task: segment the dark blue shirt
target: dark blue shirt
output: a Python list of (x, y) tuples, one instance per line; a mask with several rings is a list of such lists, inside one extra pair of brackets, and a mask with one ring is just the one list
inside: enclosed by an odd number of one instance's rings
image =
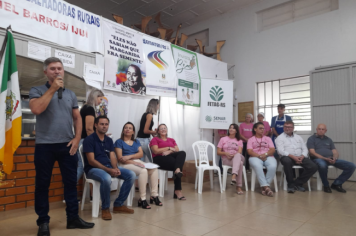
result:
[[(273, 128), (277, 128), (275, 127), (276, 125), (276, 120), (280, 121), (284, 120), (284, 116), (283, 115), (280, 119), (279, 116), (279, 115), (272, 117), (271, 124), (271, 126), (269, 127)], [(286, 115), (285, 116), (286, 121), (292, 121), (292, 118), (290, 116)], [(284, 128), (282, 127), (284, 126), (280, 127), (280, 128)]]
[[(84, 139), (83, 146), (83, 152), (84, 154), (89, 153), (94, 153), (94, 157), (96, 161), (100, 162), (102, 165), (107, 166), (111, 166), (110, 156), (110, 152), (114, 152), (114, 147), (112, 139), (108, 137), (105, 135), (103, 141), (101, 141), (95, 131), (94, 133), (88, 136)], [(86, 158), (86, 154), (84, 158), (84, 170), (86, 174), (87, 174), (90, 169), (94, 168), (93, 166), (89, 165), (87, 157)]]
[(141, 145), (137, 139), (135, 140), (131, 146), (126, 143), (121, 139), (118, 139), (115, 143), (115, 148), (119, 148), (122, 149), (122, 155), (125, 156), (132, 155), (138, 153), (138, 150)]

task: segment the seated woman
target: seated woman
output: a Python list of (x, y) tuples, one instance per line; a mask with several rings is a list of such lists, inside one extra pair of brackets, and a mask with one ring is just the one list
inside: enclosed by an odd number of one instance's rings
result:
[[(247, 145), (247, 149), (250, 156), (249, 162), (256, 174), (259, 182), (262, 189), (262, 195), (266, 195), (272, 197), (273, 197), (273, 192), (269, 187), (276, 173), (277, 163), (274, 157), (275, 148), (272, 141), (270, 137), (264, 136), (264, 124), (261, 122), (259, 122), (254, 124), (252, 132), (254, 136), (249, 139)], [(265, 176), (263, 169), (263, 165), (267, 168), (267, 172)]]
[[(243, 194), (242, 188), (241, 190), (242, 184), (242, 173), (244, 160), (245, 158), (241, 155), (243, 147), (243, 143), (240, 137), (239, 128), (237, 124), (231, 124), (228, 131), (227, 136), (221, 138), (217, 147), (217, 154), (221, 156), (223, 165), (232, 166), (232, 178), (231, 185), (236, 185), (236, 189), (238, 196)], [(237, 180), (235, 179), (237, 175)]]
[(150, 203), (154, 203), (159, 206), (163, 206), (158, 197), (158, 169), (146, 169), (144, 163), (140, 159), (143, 155), (142, 148), (139, 141), (135, 139), (135, 126), (131, 122), (127, 122), (124, 126), (121, 134), (121, 138), (115, 142), (115, 152), (119, 161), (124, 168), (131, 170), (135, 172), (136, 176), (139, 176), (138, 181), (139, 186), (140, 198), (138, 202), (138, 206), (140, 206), (144, 209), (150, 209), (150, 207), (146, 200), (146, 189), (148, 176), (150, 177), (151, 189), (151, 194)]
[(155, 164), (159, 165), (161, 169), (174, 171), (174, 176), (173, 176), (175, 187), (174, 198), (180, 200), (186, 200), (182, 193), (181, 180), (182, 175), (182, 171), (186, 156), (186, 154), (184, 151), (180, 151), (174, 139), (168, 138), (167, 133), (167, 128), (165, 124), (159, 124), (157, 131), (157, 137), (155, 137), (151, 140), (150, 145), (152, 151), (153, 161)]

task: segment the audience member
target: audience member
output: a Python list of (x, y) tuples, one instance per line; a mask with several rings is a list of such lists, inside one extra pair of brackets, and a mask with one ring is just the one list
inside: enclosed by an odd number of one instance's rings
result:
[(247, 151), (247, 144), (248, 140), (253, 136), (252, 128), (253, 130), (253, 116), (251, 113), (247, 113), (245, 117), (245, 122), (240, 125), (240, 138), (242, 139), (243, 143), (243, 150), (242, 154), (246, 159), (246, 171), (249, 172), (250, 172), (249, 154)]

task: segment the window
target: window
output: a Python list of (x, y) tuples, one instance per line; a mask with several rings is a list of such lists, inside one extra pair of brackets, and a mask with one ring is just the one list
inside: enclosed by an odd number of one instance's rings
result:
[(257, 12), (257, 24), (258, 32), (289, 23), (300, 20), (315, 16), (321, 14), (336, 10), (339, 8), (338, 4), (339, 0), (295, 0), (280, 4), (267, 9)]
[(295, 125), (295, 131), (311, 131), (311, 117), (310, 94), (310, 80), (309, 76), (300, 76), (302, 77), (297, 77), (272, 81), (257, 83), (257, 106), (258, 112), (265, 112), (265, 120), (271, 123), (272, 117), (278, 115), (277, 107), (280, 103), (286, 105), (285, 114), (291, 116)]

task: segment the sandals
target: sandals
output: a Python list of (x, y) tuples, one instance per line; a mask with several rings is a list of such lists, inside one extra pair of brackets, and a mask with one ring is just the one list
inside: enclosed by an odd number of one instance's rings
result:
[(183, 196), (179, 198), (178, 198), (176, 194), (174, 192), (174, 199), (182, 200), (186, 200), (187, 199)]
[(154, 197), (151, 197), (150, 200), (150, 204), (153, 204), (154, 201), (155, 205), (159, 206), (163, 206), (163, 205), (160, 201), (158, 197), (158, 196)]
[(237, 189), (236, 192), (238, 195), (243, 195), (244, 193), (242, 190), (238, 191)]
[(231, 181), (231, 185), (236, 185), (237, 181), (236, 183), (236, 179), (232, 179)]
[(268, 187), (265, 187), (265, 192), (266, 196), (273, 197), (274, 195), (273, 191)]
[(146, 200), (141, 200), (141, 197), (138, 201), (138, 207), (142, 207), (144, 209), (151, 209), (151, 208), (147, 202)]

